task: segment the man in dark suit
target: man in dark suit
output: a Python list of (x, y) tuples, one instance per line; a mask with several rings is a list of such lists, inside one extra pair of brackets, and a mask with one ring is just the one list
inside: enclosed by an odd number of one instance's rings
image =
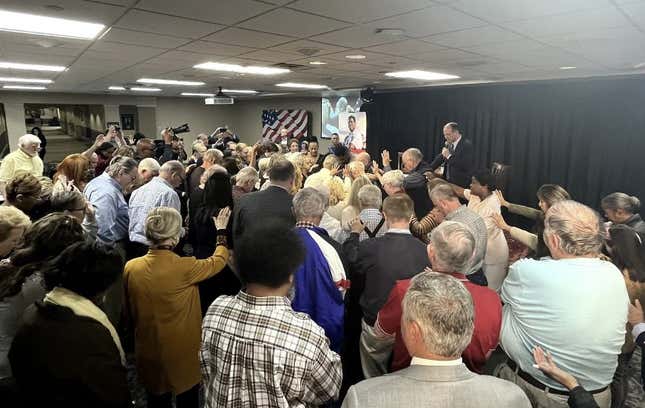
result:
[(474, 166), (474, 154), (472, 142), (468, 139), (463, 138), (460, 130), (458, 124), (454, 122), (450, 122), (444, 126), (443, 131), (446, 140), (446, 144), (441, 153), (435, 157), (430, 166), (433, 171), (442, 166), (444, 167), (443, 176), (448, 182), (467, 188), (470, 184)]
[[(274, 161), (268, 171), (270, 185), (264, 190), (247, 194), (240, 197), (234, 211), (233, 232), (233, 241), (237, 241), (252, 224), (261, 223), (269, 220), (283, 222), (287, 225), (295, 226), (295, 218), (292, 209), (292, 197), (290, 193), (295, 179), (295, 169), (292, 163), (283, 157)], [(268, 240), (277, 237), (267, 237)]]
[(371, 349), (371, 341), (374, 337), (374, 325), (378, 312), (386, 302), (390, 292), (397, 280), (408, 279), (423, 271), (429, 263), (425, 244), (410, 234), (409, 221), (413, 211), (413, 202), (407, 194), (395, 194), (386, 198), (383, 202), (383, 213), (388, 230), (386, 234), (378, 238), (368, 239), (359, 243), (359, 233), (352, 233), (344, 245), (344, 250), (348, 256), (350, 267), (351, 297), (356, 298), (355, 290), (364, 287), (359, 301), (363, 316), (360, 346), (361, 363), (366, 378), (385, 372), (374, 357), (379, 352)]
[[(426, 185), (427, 181), (424, 174), (432, 170), (429, 164), (423, 160), (423, 155), (419, 149), (415, 148), (409, 148), (401, 155), (402, 170), (405, 176), (403, 187), (408, 195), (412, 200), (414, 204), (414, 212), (418, 218), (424, 217), (432, 208), (432, 203), (428, 195)], [(391, 170), (391, 162), (389, 153), (386, 149), (382, 154), (382, 158), (385, 172)]]

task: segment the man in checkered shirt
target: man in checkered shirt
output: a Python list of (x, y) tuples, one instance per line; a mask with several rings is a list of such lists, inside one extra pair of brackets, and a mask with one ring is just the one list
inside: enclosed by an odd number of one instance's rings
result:
[(236, 245), (235, 254), (240, 276), (246, 288), (234, 296), (221, 296), (212, 303), (203, 321), (200, 359), (206, 407), (300, 407), (317, 406), (337, 399), (342, 381), (342, 369), (339, 355), (331, 350), (323, 329), (314, 323), (306, 314), (293, 311), (287, 296), (293, 282), (293, 275), (304, 259), (304, 246), (295, 231), (283, 226), (268, 226), (264, 223), (252, 233), (246, 234)]

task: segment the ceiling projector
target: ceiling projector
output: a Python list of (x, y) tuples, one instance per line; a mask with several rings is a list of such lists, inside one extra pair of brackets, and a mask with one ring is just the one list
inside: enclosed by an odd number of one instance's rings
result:
[(223, 87), (219, 87), (219, 91), (218, 92), (214, 97), (210, 97), (205, 99), (205, 104), (208, 105), (227, 105), (234, 104), (234, 99), (223, 93), (222, 88)]

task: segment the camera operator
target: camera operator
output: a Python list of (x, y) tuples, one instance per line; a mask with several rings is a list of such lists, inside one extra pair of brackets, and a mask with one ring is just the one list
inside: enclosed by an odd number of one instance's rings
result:
[(163, 141), (163, 145), (157, 147), (156, 155), (157, 155), (159, 163), (162, 164), (168, 161), (173, 160), (185, 161), (187, 159), (187, 155), (184, 149), (183, 140), (175, 135), (171, 128), (166, 128), (160, 133)]

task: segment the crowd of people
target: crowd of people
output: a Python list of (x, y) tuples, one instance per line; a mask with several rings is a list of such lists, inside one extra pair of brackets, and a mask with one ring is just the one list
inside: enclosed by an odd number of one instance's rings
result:
[[(266, 140), (248, 146), (224, 128), (211, 137), (200, 133), (187, 153), (180, 138), (167, 128), (156, 141), (141, 135), (130, 141), (112, 126), (85, 151), (67, 156), (49, 175), (39, 155), (41, 140), (27, 133), (0, 165), (0, 354), (0, 397), (3, 406), (126, 407), (144, 403), (149, 407), (417, 407), (623, 407), (628, 393), (626, 372), (636, 348), (645, 346), (645, 245), (645, 223), (640, 217), (640, 199), (616, 191), (600, 201), (604, 219), (590, 207), (576, 201), (561, 185), (546, 184), (537, 189), (538, 209), (507, 202), (490, 170), (473, 168), (473, 145), (455, 122), (444, 126), (445, 147), (430, 163), (416, 147), (405, 150), (397, 167), (385, 149), (377, 162), (366, 152), (351, 152), (333, 134), (329, 150), (323, 153), (315, 137), (278, 144)], [(531, 230), (508, 225), (501, 209), (534, 222)]]

